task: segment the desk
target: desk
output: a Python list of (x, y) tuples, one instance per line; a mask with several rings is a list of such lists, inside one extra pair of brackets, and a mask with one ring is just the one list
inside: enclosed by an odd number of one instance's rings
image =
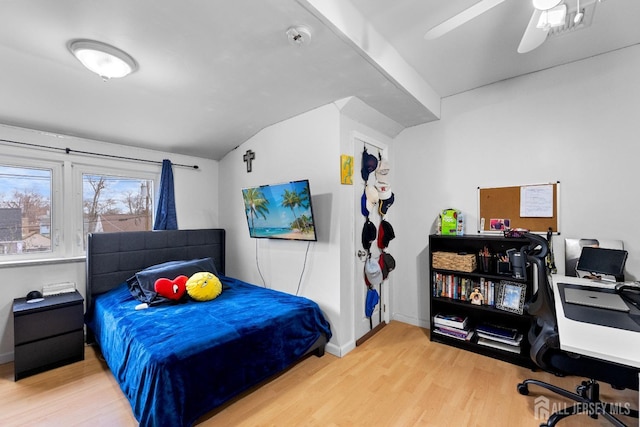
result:
[[(562, 350), (640, 369), (640, 333), (631, 331), (576, 321), (565, 317), (564, 310), (557, 283), (566, 283), (610, 289), (615, 287), (615, 283), (605, 283), (581, 278), (558, 275), (552, 275), (553, 288), (560, 346)], [(638, 378), (640, 386), (640, 373)]]

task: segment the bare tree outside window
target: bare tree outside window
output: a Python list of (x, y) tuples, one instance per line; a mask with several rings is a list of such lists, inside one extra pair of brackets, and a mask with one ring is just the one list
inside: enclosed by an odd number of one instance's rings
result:
[[(45, 167), (21, 167), (0, 164), (0, 255), (24, 255), (48, 252), (54, 253), (52, 230), (54, 222), (52, 217), (56, 211), (62, 213), (61, 206), (52, 207), (54, 169)], [(82, 203), (84, 236), (91, 232), (111, 232), (151, 230), (153, 226), (153, 180), (146, 179), (95, 174), (82, 174)], [(71, 211), (65, 210), (63, 215), (68, 215)]]
[(101, 232), (111, 232), (151, 230), (153, 225), (152, 217), (153, 207), (152, 199), (153, 189), (153, 181), (149, 180), (102, 175), (83, 174), (83, 209), (84, 233)]
[(46, 169), (17, 167), (0, 165), (0, 255), (12, 255), (24, 253), (49, 252), (52, 250), (51, 239), (51, 206), (52, 184), (52, 170)]
[[(75, 204), (65, 205), (53, 205), (64, 199), (52, 188), (61, 175), (60, 164), (49, 165), (47, 161), (30, 166), (21, 166), (0, 164), (0, 256), (31, 255), (45, 254), (57, 254), (64, 245), (55, 246), (53, 242), (60, 243), (53, 224), (62, 224), (62, 218), (55, 215), (71, 215)], [(151, 230), (153, 226), (153, 203), (154, 185), (152, 179), (84, 173), (82, 177), (82, 215), (85, 249), (86, 247), (86, 234), (94, 232), (118, 232)]]

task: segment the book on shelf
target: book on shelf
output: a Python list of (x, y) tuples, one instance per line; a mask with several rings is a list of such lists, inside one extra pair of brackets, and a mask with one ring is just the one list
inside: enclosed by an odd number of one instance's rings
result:
[(483, 305), (495, 306), (495, 294), (496, 290), (495, 281), (483, 278), (480, 278), (479, 282), (478, 287), (484, 298)]
[(518, 334), (513, 338), (506, 338), (488, 334), (482, 332), (477, 330), (478, 337), (481, 338), (498, 342), (514, 346), (520, 346), (523, 336), (522, 334)]
[(437, 329), (444, 333), (458, 336), (462, 338), (467, 338), (469, 331), (469, 329), (463, 329), (451, 327), (446, 326), (436, 325), (436, 329)]
[(450, 337), (461, 340), (470, 341), (474, 334), (474, 331), (470, 330), (452, 328), (448, 328), (440, 326), (436, 326), (433, 331), (434, 333)]
[(506, 351), (519, 354), (521, 350), (520, 345), (512, 345), (490, 339), (484, 338), (479, 336), (478, 340), (478, 344), (481, 345)]
[(497, 289), (496, 283), (489, 279), (481, 278), (478, 280), (453, 274), (434, 272), (432, 286), (432, 296), (447, 298), (463, 301), (470, 301), (470, 296), (476, 288), (483, 296), (483, 305), (495, 306), (495, 293)]
[(510, 328), (498, 325), (488, 324), (479, 324), (476, 328), (477, 331), (486, 335), (493, 336), (501, 338), (512, 339), (512, 340), (516, 338), (518, 334), (518, 329)]
[(468, 320), (468, 318), (455, 315), (451, 315), (438, 313), (433, 318), (434, 324), (437, 326), (443, 326), (452, 327), (460, 329), (466, 329)]

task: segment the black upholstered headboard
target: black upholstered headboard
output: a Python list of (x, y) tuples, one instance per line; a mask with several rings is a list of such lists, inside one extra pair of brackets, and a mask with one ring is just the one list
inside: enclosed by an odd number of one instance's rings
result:
[(88, 236), (86, 260), (87, 284), (86, 297), (87, 311), (92, 310), (93, 296), (101, 294), (117, 286), (141, 270), (150, 266), (168, 261), (185, 260), (208, 257), (213, 258), (217, 271), (221, 274), (225, 274), (225, 229), (198, 229), (196, 230), (176, 230), (109, 233), (95, 233)]

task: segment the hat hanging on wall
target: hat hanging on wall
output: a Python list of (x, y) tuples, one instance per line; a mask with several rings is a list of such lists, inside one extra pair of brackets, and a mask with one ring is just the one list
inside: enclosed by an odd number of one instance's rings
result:
[(375, 225), (367, 217), (367, 219), (363, 227), (362, 234), (362, 241), (363, 247), (367, 250), (369, 250), (373, 241), (376, 240), (377, 233)]
[(28, 303), (32, 303), (39, 302), (44, 300), (42, 293), (36, 290), (34, 290), (27, 293), (26, 298), (26, 302)]
[(378, 196), (379, 200), (386, 200), (390, 198), (392, 194), (391, 187), (391, 186), (388, 182), (378, 181), (375, 185), (375, 187), (378, 193)]
[(365, 317), (371, 318), (374, 310), (379, 301), (379, 296), (376, 290), (370, 287), (367, 292), (365, 306)]
[(377, 168), (375, 172), (376, 180), (380, 182), (388, 182), (388, 176), (390, 169), (388, 163), (388, 161), (383, 159), (379, 163)]
[(390, 272), (394, 270), (396, 265), (395, 260), (391, 254), (384, 252), (380, 254), (378, 261), (382, 272), (383, 279), (387, 279)]
[(369, 209), (372, 209), (373, 207), (368, 201), (366, 196), (366, 192), (364, 190), (361, 199), (361, 212), (364, 217), (369, 217), (370, 211)]
[(379, 225), (377, 244), (380, 249), (384, 249), (384, 248), (388, 247), (390, 241), (395, 238), (395, 234), (393, 228), (389, 222), (385, 220), (382, 220)]
[(381, 284), (383, 280), (382, 271), (378, 262), (370, 258), (365, 262), (364, 271), (366, 282), (371, 285), (376, 286)]
[[(379, 201), (379, 194), (375, 187), (372, 185), (367, 185), (365, 189), (365, 193), (367, 198), (367, 200), (371, 205), (372, 209)], [(370, 211), (372, 210), (371, 208)]]
[(395, 199), (395, 197), (394, 193), (391, 193), (390, 197), (388, 199), (384, 200), (380, 200), (378, 209), (380, 215), (386, 215), (390, 206), (394, 203)]
[(373, 155), (368, 153), (365, 147), (363, 152), (362, 159), (362, 164), (361, 175), (364, 181), (367, 181), (369, 177), (369, 174), (373, 172), (377, 169), (378, 165), (378, 159)]

